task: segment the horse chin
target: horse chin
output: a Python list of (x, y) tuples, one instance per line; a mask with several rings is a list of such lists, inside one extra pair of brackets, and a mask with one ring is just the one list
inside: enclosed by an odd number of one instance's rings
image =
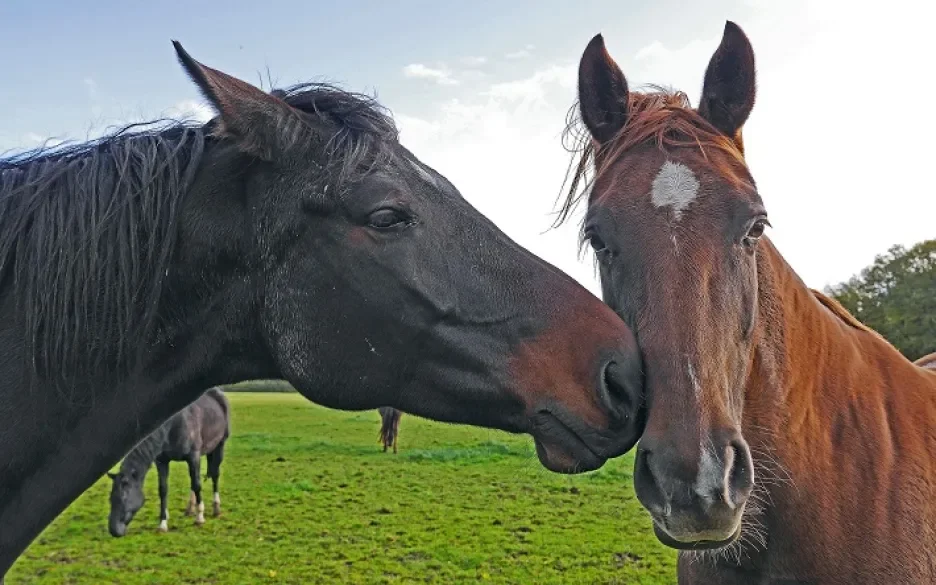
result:
[(721, 540), (677, 540), (672, 536), (654, 519), (653, 524), (654, 532), (660, 542), (668, 547), (679, 550), (698, 551), (715, 550), (727, 547), (737, 541), (741, 533), (741, 527), (740, 523), (732, 535), (725, 539)]
[(127, 531), (127, 524), (123, 523), (119, 523), (115, 524), (109, 524), (109, 531), (112, 537), (119, 538), (125, 536)]
[(549, 431), (534, 433), (534, 439), (537, 455), (542, 465), (552, 472), (567, 474), (573, 474), (596, 470), (608, 460), (593, 451), (578, 435), (556, 417), (548, 413), (543, 413), (537, 426), (541, 428), (547, 426)]

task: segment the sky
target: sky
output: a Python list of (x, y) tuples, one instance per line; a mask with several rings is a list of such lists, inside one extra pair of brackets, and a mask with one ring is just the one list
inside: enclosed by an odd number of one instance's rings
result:
[(849, 278), (894, 244), (910, 245), (936, 236), (936, 185), (927, 169), (934, 164), (936, 125), (929, 89), (936, 78), (936, 49), (930, 24), (935, 10), (920, 0), (865, 1), (833, 0), (654, 0), (476, 0), (469, 2), (416, 0), (266, 1), (227, 0), (222, 11), (175, 0), (145, 3), (99, 0), (91, 5), (64, 0), (3, 0), (0, 4), (0, 54), (5, 55), (0, 93), (0, 152), (33, 147), (50, 140), (83, 140), (128, 122), (167, 116), (206, 119), (213, 114), (177, 63), (169, 40), (177, 39), (197, 60), (267, 89), (304, 81), (328, 81), (375, 96), (394, 113), (403, 143), (422, 160), (449, 178), (471, 203), (520, 244), (572, 275), (597, 295), (597, 278), (590, 255), (578, 253), (578, 214), (561, 228), (550, 229), (570, 157), (560, 141), (566, 115), (575, 100), (576, 65), (587, 42), (599, 31), (634, 89), (653, 82), (683, 90), (697, 103), (704, 70), (728, 19), (739, 23), (753, 43), (758, 67), (758, 99), (744, 131), (747, 160), (774, 226), (768, 234), (807, 285), (820, 288)]

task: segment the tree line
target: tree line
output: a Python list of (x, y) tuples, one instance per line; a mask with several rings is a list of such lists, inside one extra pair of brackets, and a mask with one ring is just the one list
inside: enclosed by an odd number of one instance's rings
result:
[(845, 282), (827, 288), (825, 292), (836, 299), (862, 322), (881, 334), (911, 361), (936, 350), (936, 238), (918, 243), (908, 249), (899, 245), (891, 247), (886, 253), (876, 256), (873, 263)]

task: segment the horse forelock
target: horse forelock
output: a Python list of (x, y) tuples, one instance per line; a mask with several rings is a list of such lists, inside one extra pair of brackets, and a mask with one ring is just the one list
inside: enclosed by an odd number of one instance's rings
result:
[[(573, 155), (563, 188), (568, 185), (557, 216), (556, 226), (565, 221), (590, 190), (596, 179), (610, 169), (611, 165), (626, 153), (643, 144), (651, 142), (662, 149), (685, 147), (697, 148), (719, 174), (737, 183), (740, 179), (732, 164), (747, 168), (741, 144), (719, 132), (692, 107), (686, 93), (652, 85), (647, 92), (633, 91), (628, 94), (627, 120), (615, 138), (599, 148), (585, 127), (575, 103), (569, 111), (563, 137), (564, 147)], [(717, 158), (707, 156), (714, 150), (727, 156)]]
[(392, 158), (399, 141), (399, 132), (389, 111), (371, 96), (345, 90), (333, 85), (324, 83), (303, 83), (272, 92), (291, 106), (318, 121), (327, 137), (326, 146), (327, 166), (334, 173), (339, 184), (344, 184), (360, 178), (374, 169), (387, 164)]

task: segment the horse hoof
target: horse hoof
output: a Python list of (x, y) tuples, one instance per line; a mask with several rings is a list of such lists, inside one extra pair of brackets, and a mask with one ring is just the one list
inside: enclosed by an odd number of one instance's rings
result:
[(205, 519), (203, 514), (199, 514), (196, 518), (195, 523), (196, 525), (200, 526), (204, 524), (205, 523)]
[(168, 531), (168, 527), (166, 523), (161, 523), (158, 527), (158, 532), (163, 533), (169, 532)]
[(215, 506), (213, 510), (213, 513), (214, 517), (219, 517), (221, 514), (221, 509), (219, 506)]

